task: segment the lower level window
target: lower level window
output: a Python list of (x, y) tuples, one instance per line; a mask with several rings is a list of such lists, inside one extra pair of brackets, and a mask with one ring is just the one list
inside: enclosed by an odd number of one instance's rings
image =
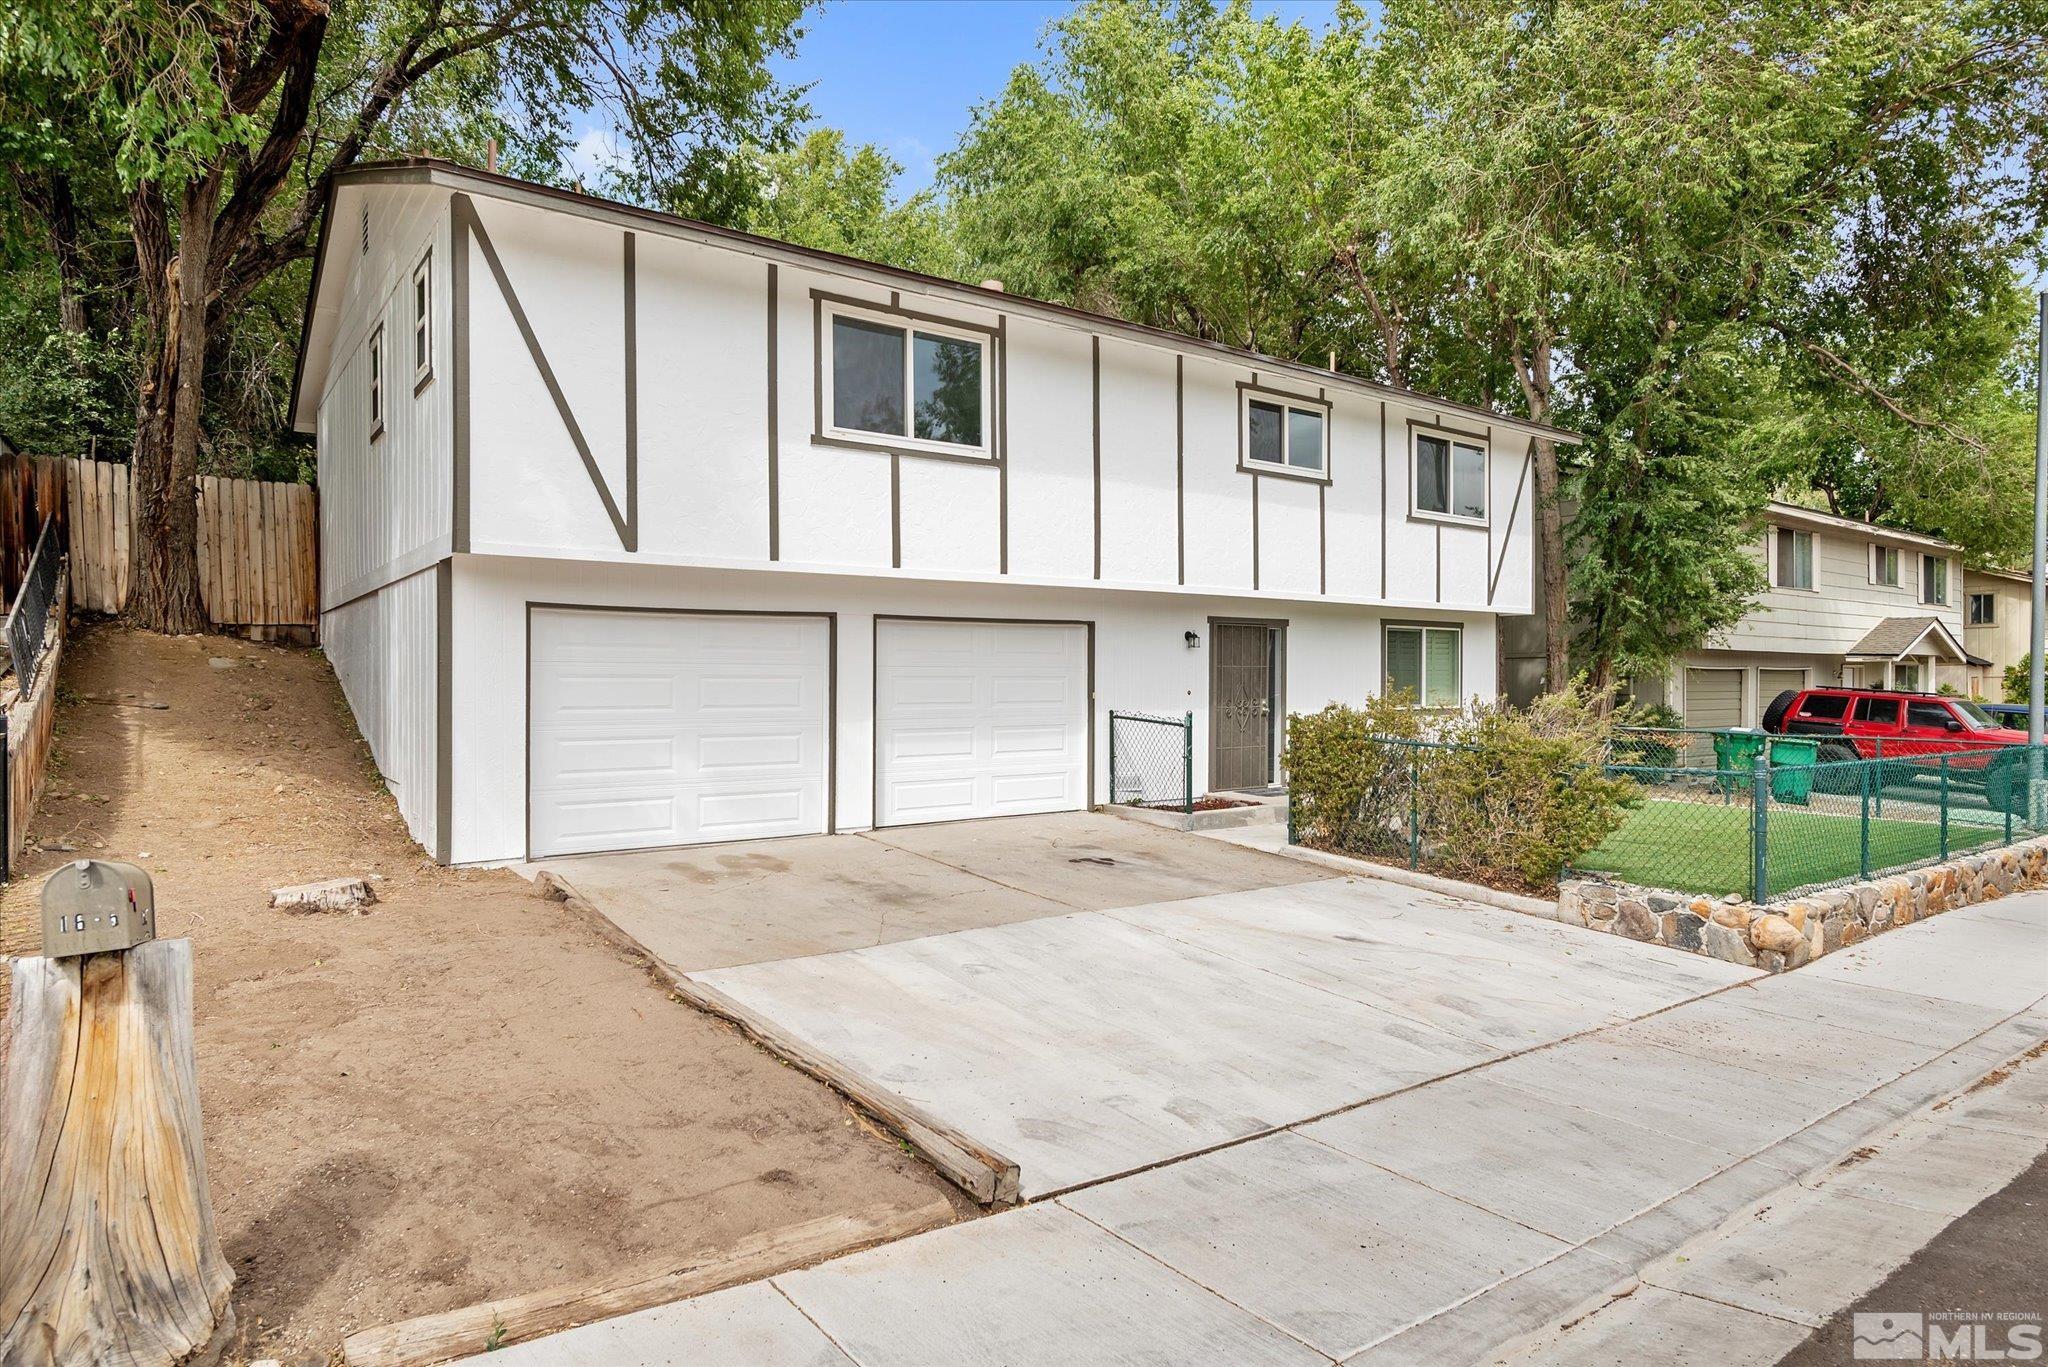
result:
[(1390, 690), (1406, 692), (1428, 707), (1455, 707), (1461, 702), (1461, 629), (1457, 627), (1386, 627), (1386, 684)]

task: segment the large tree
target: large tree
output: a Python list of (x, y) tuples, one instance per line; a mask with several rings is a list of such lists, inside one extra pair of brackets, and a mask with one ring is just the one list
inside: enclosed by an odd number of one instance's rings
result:
[(1659, 668), (1740, 616), (1761, 584), (1752, 520), (1773, 491), (1820, 486), (1829, 459), (1882, 475), (1887, 510), (1959, 535), (2006, 508), (2013, 443), (2005, 373), (2013, 276), (2040, 246), (2048, 4), (2038, 0), (1816, 6), (1792, 0), (1740, 6), (1724, 0), (1390, 0), (1377, 18), (1347, 3), (1322, 32), (1254, 15), (1246, 3), (1087, 3), (1053, 28), (1045, 59), (1018, 71), (942, 166), (969, 261), (1035, 291), (1279, 354), (1509, 409), (1583, 432), (1581, 448), (1537, 447), (1538, 522), (1550, 686), (1585, 671), (1600, 685)]
[(72, 320), (76, 259), (66, 257), (65, 213), (80, 203), (78, 146), (105, 152), (89, 169), (113, 177), (133, 261), (136, 419), (132, 454), (137, 538), (129, 612), (139, 624), (168, 632), (200, 629), (194, 492), (210, 366), (220, 364), (233, 320), (281, 273), (310, 256), (326, 188), (337, 173), (369, 155), (411, 150), (480, 151), (487, 135), (505, 140), (509, 164), (528, 174), (564, 179), (577, 110), (614, 123), (623, 152), (605, 171), (613, 192), (719, 218), (737, 217), (759, 183), (746, 147), (780, 147), (800, 106), (766, 69), (770, 56), (790, 49), (804, 0), (376, 0), (332, 14), (325, 0), (15, 0), (0, 11), (0, 146), (26, 216), (38, 220), (53, 243), (61, 307)]

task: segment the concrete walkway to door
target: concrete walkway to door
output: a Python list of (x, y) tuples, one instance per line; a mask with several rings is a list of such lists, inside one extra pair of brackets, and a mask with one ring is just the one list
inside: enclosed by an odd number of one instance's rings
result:
[(563, 881), (639, 944), (676, 971), (693, 972), (823, 954), (1082, 911), (1095, 911), (1328, 879), (1332, 872), (1277, 856), (1133, 823), (1106, 814), (1077, 812), (891, 828), (855, 835), (812, 836), (683, 848), (549, 858), (534, 865)]

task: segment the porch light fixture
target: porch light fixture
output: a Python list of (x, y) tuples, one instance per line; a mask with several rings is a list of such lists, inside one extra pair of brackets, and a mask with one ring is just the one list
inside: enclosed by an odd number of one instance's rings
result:
[(1198, 649), (1202, 643), (1196, 631), (1189, 630), (1184, 633), (1184, 640), (1188, 649)]

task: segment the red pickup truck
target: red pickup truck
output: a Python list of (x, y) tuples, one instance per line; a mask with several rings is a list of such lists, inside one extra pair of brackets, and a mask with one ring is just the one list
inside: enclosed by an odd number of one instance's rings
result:
[[(1822, 737), (1817, 758), (1823, 762), (1861, 758), (1897, 758), (1944, 753), (1976, 754), (1978, 767), (1989, 760), (1988, 752), (2026, 743), (2026, 732), (2001, 725), (1973, 701), (1957, 697), (1874, 689), (1838, 687), (1783, 691), (1767, 706), (1762, 719), (1763, 730), (1780, 734)], [(1966, 759), (1955, 762), (1958, 767), (1975, 767)]]

